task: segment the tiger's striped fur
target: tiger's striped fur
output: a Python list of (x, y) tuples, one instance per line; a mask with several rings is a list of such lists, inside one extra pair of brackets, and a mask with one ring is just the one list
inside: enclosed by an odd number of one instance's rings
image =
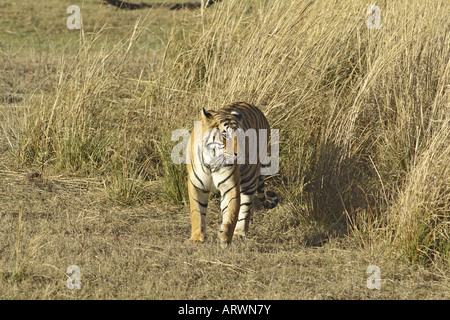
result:
[[(257, 190), (261, 203), (267, 208), (274, 208), (279, 200), (272, 191), (271, 195), (273, 201), (267, 199), (264, 190), (264, 180), (261, 174), (261, 162), (259, 158), (259, 129), (265, 129), (267, 133), (267, 144), (270, 132), (270, 127), (265, 115), (257, 108), (247, 103), (237, 102), (226, 106), (216, 111), (202, 111), (201, 119), (201, 136), (196, 136), (192, 133), (187, 151), (188, 189), (189, 193), (191, 217), (191, 234), (190, 241), (203, 242), (206, 238), (206, 211), (210, 192), (220, 191), (221, 195), (220, 206), (222, 213), (222, 222), (219, 232), (219, 238), (223, 247), (231, 243), (233, 235), (245, 236), (253, 213), (254, 197)], [(245, 140), (245, 163), (238, 162), (236, 156), (242, 147), (233, 139), (231, 148), (225, 147), (226, 143), (231, 140), (227, 133), (232, 132), (241, 128), (245, 132), (249, 129), (253, 129), (257, 132), (258, 146), (257, 161), (249, 161), (249, 151), (248, 140)], [(233, 156), (229, 154), (230, 149), (235, 152)], [(230, 156), (232, 161), (224, 161)]]

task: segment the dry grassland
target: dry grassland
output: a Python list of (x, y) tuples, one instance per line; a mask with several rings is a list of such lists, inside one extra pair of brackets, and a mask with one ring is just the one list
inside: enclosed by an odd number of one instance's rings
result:
[[(374, 1), (381, 11), (381, 29), (367, 28), (367, 1), (303, 1), (225, 0), (205, 10), (169, 11), (165, 9), (119, 11), (95, 1), (2, 1), (0, 12), (0, 299), (450, 299), (450, 290), (450, 34), (449, 1)], [(281, 197), (280, 205), (271, 210), (257, 210), (248, 238), (221, 250), (216, 238), (219, 223), (218, 198), (212, 197), (207, 218), (209, 240), (203, 245), (186, 244), (190, 230), (184, 167), (171, 162), (170, 154), (177, 141), (171, 141), (172, 130), (191, 127), (201, 108), (215, 109), (234, 101), (247, 101), (262, 108), (273, 128), (280, 129), (280, 172), (266, 181)], [(83, 30), (69, 30), (66, 25), (68, 5), (81, 6)], [(67, 268), (73, 264), (81, 268), (81, 290), (67, 289)], [(381, 290), (367, 288), (367, 266), (376, 264), (381, 270)]]

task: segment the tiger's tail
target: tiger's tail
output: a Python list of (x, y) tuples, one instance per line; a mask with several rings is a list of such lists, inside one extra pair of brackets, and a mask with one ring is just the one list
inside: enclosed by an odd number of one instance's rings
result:
[(267, 190), (266, 192), (264, 189), (264, 176), (260, 175), (258, 183), (258, 187), (257, 190), (258, 194), (258, 198), (263, 206), (268, 209), (271, 209), (275, 207), (279, 203), (279, 199), (277, 194), (274, 192)]

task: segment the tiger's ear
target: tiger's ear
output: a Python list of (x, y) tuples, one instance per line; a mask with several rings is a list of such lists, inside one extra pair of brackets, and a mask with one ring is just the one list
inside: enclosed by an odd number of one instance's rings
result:
[(241, 113), (237, 110), (232, 110), (230, 114), (234, 116), (237, 121), (240, 122), (240, 121), (242, 117)]
[(207, 126), (213, 121), (213, 115), (209, 112), (202, 108), (201, 116), (202, 118), (203, 123)]

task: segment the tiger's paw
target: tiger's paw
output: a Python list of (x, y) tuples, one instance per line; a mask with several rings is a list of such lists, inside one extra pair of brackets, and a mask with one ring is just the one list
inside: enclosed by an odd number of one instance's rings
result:
[(230, 244), (227, 240), (220, 240), (220, 245), (222, 249), (226, 249)]
[(231, 238), (226, 234), (228, 233), (223, 232), (219, 232), (219, 234), (218, 236), (220, 245), (223, 249), (228, 247), (231, 243)]
[(205, 241), (205, 236), (202, 234), (198, 235), (193, 235), (186, 241), (189, 243), (204, 243)]
[(235, 230), (234, 233), (233, 237), (236, 239), (244, 239), (246, 237), (246, 233), (245, 230)]

